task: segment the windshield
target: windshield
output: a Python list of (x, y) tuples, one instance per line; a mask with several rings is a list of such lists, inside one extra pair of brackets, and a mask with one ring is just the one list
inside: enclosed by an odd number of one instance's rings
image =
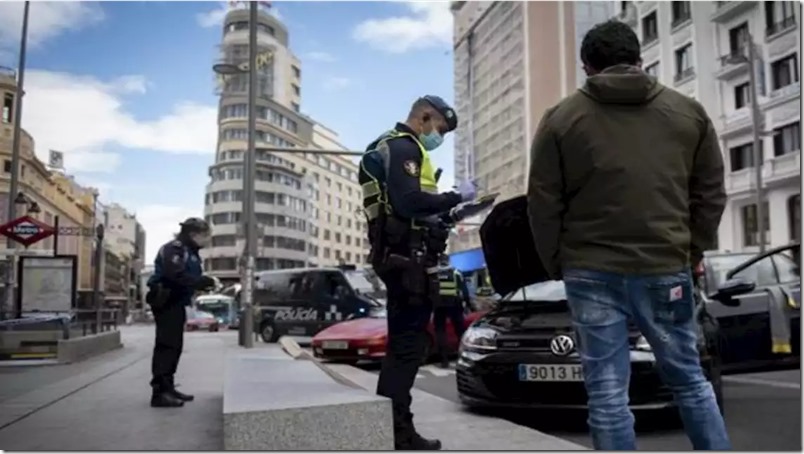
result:
[(385, 307), (373, 307), (369, 309), (368, 317), (371, 318), (387, 318), (387, 311)]
[(506, 301), (559, 301), (566, 300), (566, 295), (565, 286), (563, 281), (548, 281), (530, 285), (515, 292), (511, 297), (506, 299)]
[(352, 287), (357, 291), (365, 294), (374, 292), (375, 288), (362, 272), (356, 272), (348, 272), (344, 273), (347, 280)]
[(727, 273), (741, 264), (752, 258), (755, 254), (739, 254), (719, 255), (706, 257), (704, 264), (707, 280), (706, 291), (712, 291), (718, 288), (726, 279)]

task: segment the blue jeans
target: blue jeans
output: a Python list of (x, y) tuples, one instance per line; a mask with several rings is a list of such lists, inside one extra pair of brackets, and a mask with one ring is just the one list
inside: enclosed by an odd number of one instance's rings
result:
[(645, 276), (583, 270), (565, 270), (564, 279), (583, 368), (589, 411), (588, 421), (595, 450), (636, 450), (634, 417), (629, 408), (630, 350), (628, 321), (632, 319), (653, 349), (661, 379), (672, 390), (688, 437), (696, 450), (726, 450), (731, 448), (723, 420), (711, 385), (706, 379), (699, 360), (692, 279), (688, 273)]

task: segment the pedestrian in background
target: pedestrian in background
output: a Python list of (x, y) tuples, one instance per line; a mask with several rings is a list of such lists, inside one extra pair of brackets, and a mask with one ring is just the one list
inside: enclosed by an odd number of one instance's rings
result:
[(151, 407), (182, 407), (186, 401), (192, 401), (194, 396), (177, 391), (174, 378), (182, 352), (183, 344), (184, 326), (186, 321), (186, 308), (192, 304), (192, 299), (196, 291), (215, 288), (215, 280), (203, 274), (203, 267), (198, 251), (209, 243), (210, 228), (207, 222), (198, 218), (189, 218), (180, 224), (181, 229), (176, 238), (160, 248), (154, 263), (154, 273), (149, 279), (148, 284), (149, 290), (145, 300), (151, 307), (155, 318), (156, 334), (152, 360), (152, 390)]
[(465, 330), (464, 312), (472, 307), (469, 291), (462, 274), (457, 270), (450, 266), (448, 256), (445, 255), (439, 273), (439, 295), (434, 303), (433, 318), (434, 327), (441, 367), (448, 368), (449, 364), (446, 327), (447, 319), (451, 323), (459, 343)]
[(662, 85), (642, 70), (639, 39), (628, 25), (614, 20), (597, 25), (584, 36), (580, 56), (588, 77), (584, 86), (544, 114), (532, 145), (528, 193), (528, 211), (536, 248), (551, 279), (564, 279), (589, 399), (589, 425), (596, 450), (635, 450), (634, 417), (627, 404), (630, 372), (628, 321), (633, 319), (652, 347), (663, 381), (672, 390), (693, 449), (730, 449), (730, 444), (711, 384), (706, 379), (699, 362), (691, 269), (701, 261), (704, 250), (714, 247), (720, 218), (725, 205), (724, 170), (717, 135), (703, 107), (696, 101)]

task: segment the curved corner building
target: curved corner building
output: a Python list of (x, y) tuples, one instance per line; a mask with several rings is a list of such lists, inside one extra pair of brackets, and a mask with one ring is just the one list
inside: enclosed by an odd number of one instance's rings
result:
[[(310, 234), (314, 229), (310, 222), (313, 210), (309, 196), (314, 188), (305, 176), (305, 170), (297, 165), (298, 159), (285, 153), (272, 153), (270, 149), (306, 147), (312, 140), (314, 122), (299, 113), (301, 76), (300, 61), (288, 50), (288, 30), (280, 21), (266, 11), (260, 11), (258, 28), (258, 82), (255, 199), (259, 241), (256, 265), (258, 270), (301, 267), (311, 265), (308, 253), (315, 251)], [(206, 186), (205, 203), (205, 217), (212, 227), (212, 244), (202, 252), (205, 271), (227, 283), (239, 279), (240, 258), (244, 250), (241, 219), (243, 190), (243, 158), (247, 151), (248, 125), (248, 73), (228, 76), (216, 76), (219, 97), (219, 139), (214, 163), (209, 168), (210, 183)], [(239, 65), (248, 62), (248, 9), (231, 9), (224, 19), (222, 44), (220, 50), (221, 62)]]

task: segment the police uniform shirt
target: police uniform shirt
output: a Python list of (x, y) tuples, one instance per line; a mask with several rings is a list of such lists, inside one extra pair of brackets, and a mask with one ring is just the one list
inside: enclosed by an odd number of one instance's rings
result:
[[(461, 202), (461, 195), (454, 192), (440, 193), (433, 193), (423, 190), (420, 179), (423, 160), (423, 152), (418, 141), (409, 136), (391, 138), (386, 143), (389, 148), (388, 174), (386, 178), (387, 191), (390, 204), (397, 216), (408, 219), (420, 219), (446, 212)], [(396, 123), (395, 131), (416, 136), (415, 132), (403, 123)], [(370, 178), (361, 168), (359, 179), (361, 184), (367, 182)], [(376, 145), (376, 141), (369, 146), (370, 150)]]
[(192, 296), (203, 275), (203, 267), (197, 249), (184, 244), (179, 240), (173, 240), (163, 246), (155, 260), (155, 271), (152, 279), (157, 280), (176, 293), (175, 298), (183, 300), (184, 304), (190, 304)]

